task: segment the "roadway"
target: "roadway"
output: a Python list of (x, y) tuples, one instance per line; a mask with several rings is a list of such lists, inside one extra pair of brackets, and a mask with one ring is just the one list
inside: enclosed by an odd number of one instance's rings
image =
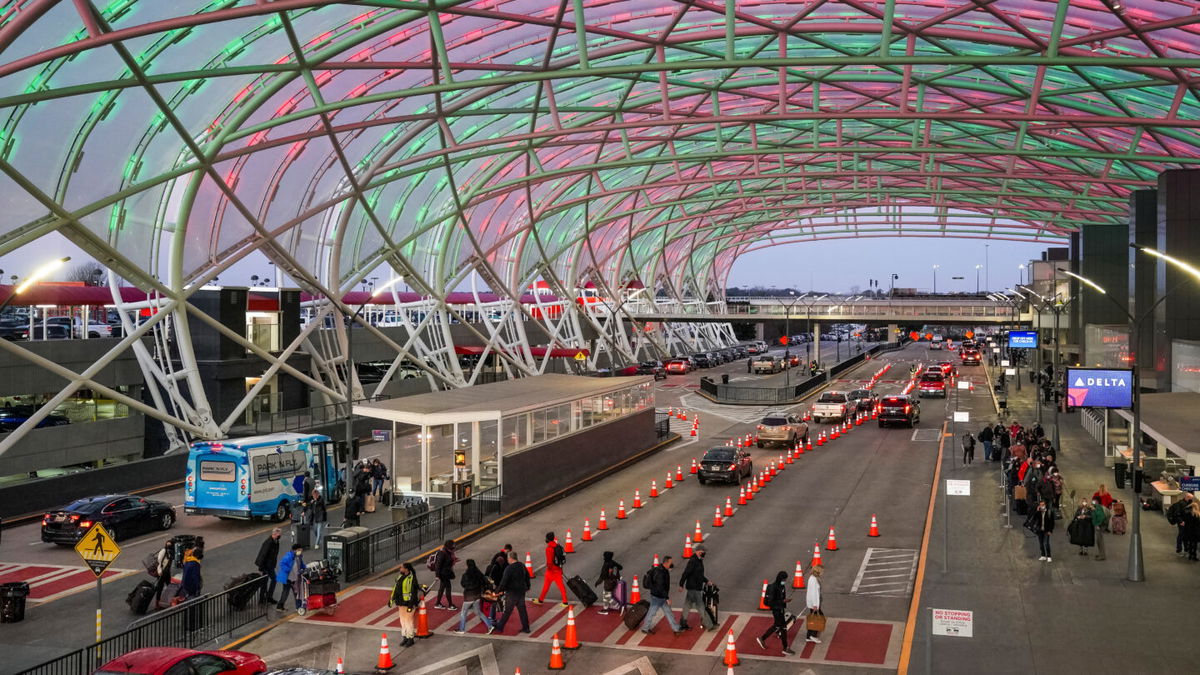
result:
[[(722, 619), (739, 634), (738, 644), (745, 657), (779, 665), (763, 672), (795, 672), (794, 666), (760, 651), (752, 637), (768, 614), (756, 610), (763, 581), (782, 569), (790, 575), (799, 559), (807, 575), (814, 541), (824, 548), (829, 526), (836, 526), (840, 550), (826, 553), (825, 602), (832, 623), (825, 643), (805, 648), (802, 639), (792, 660), (815, 664), (841, 664), (838, 669), (895, 668), (920, 543), (946, 403), (936, 398), (924, 401), (921, 426), (914, 430), (864, 425), (829, 445), (800, 457), (721, 528), (712, 527), (713, 509), (738, 490), (716, 485), (702, 486), (691, 476), (655, 501), (648, 498), (651, 479), (662, 485), (668, 469), (688, 465), (709, 447), (747, 433), (769, 408), (714, 405), (694, 393), (700, 376), (745, 377), (744, 360), (655, 383), (658, 408), (683, 407), (700, 416), (700, 435), (694, 439), (686, 434), (690, 423), (672, 422), (685, 438), (659, 453), (520, 520), (493, 531), (467, 545), (459, 557), (477, 559), (482, 566), (503, 543), (512, 543), (519, 553), (532, 552), (539, 567), (544, 532), (572, 530), (578, 553), (569, 556), (567, 571), (594, 580), (604, 550), (614, 550), (628, 577), (643, 574), (655, 554), (677, 556), (676, 581), (685, 561), (679, 558), (684, 540), (699, 520), (706, 535), (708, 576), (722, 588)], [(565, 619), (549, 604), (534, 636), (514, 636), (516, 621), (508, 627), (507, 636), (446, 636), (446, 614), (430, 611), (437, 637), (401, 653), (392, 613), (384, 610), (388, 580), (378, 580), (350, 590), (332, 620), (292, 619), (284, 629), (268, 631), (244, 647), (283, 662), (328, 667), (336, 656), (344, 656), (351, 670), (367, 671), (375, 663), (380, 630), (387, 627), (401, 672), (416, 672), (447, 659), (474, 658), (533, 673), (547, 658), (549, 632)], [(604, 672), (648, 655), (653, 662), (705, 669), (720, 662), (720, 648), (694, 630), (678, 639), (644, 639), (599, 621), (592, 609), (580, 614), (580, 624), (595, 643), (568, 655), (568, 668), (583, 672)], [(93, 631), (94, 583), (84, 583), (64, 594), (31, 605), (24, 623), (7, 626), (0, 641), (17, 666), (27, 666), (88, 641)], [(271, 524), (186, 516), (171, 531), (204, 535), (206, 541), (205, 586), (216, 591), (229, 577), (252, 570), (254, 554)], [(133, 618), (123, 598), (142, 577), (139, 560), (160, 545), (164, 535), (159, 532), (122, 543), (124, 552), (114, 568), (125, 571), (105, 583), (105, 634), (122, 630)], [(832, 383), (833, 389), (858, 387), (885, 363), (895, 364), (874, 389), (882, 395), (897, 392), (906, 384), (909, 364), (946, 355), (918, 345), (880, 356)], [(72, 550), (38, 542), (36, 523), (6, 531), (0, 550), (0, 564), (80, 565)], [(607, 510), (610, 528), (585, 545), (579, 540), (585, 517), (595, 528), (601, 507)], [(636, 488), (648, 505), (621, 522), (615, 519), (618, 499), (630, 506)], [(757, 468), (778, 457), (783, 449), (751, 449)], [(878, 516), (883, 536), (873, 540), (866, 535), (872, 513)], [(156, 496), (179, 506), (183, 499), (179, 490)], [(296, 653), (294, 647), (307, 640), (318, 646), (310, 653)], [(894, 568), (899, 576), (873, 574), (880, 567)], [(674, 592), (672, 601), (678, 609), (683, 595)], [(432, 575), (420, 568), (418, 575), (426, 583)], [(807, 402), (783, 410), (805, 411)], [(828, 425), (813, 425), (813, 437)], [(569, 665), (584, 657), (589, 666)]]

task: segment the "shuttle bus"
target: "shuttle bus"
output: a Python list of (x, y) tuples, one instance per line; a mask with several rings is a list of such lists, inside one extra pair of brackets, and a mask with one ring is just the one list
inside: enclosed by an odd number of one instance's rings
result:
[(312, 479), (330, 504), (340, 500), (343, 487), (339, 480), (333, 444), (328, 436), (316, 434), (278, 433), (253, 437), (194, 442), (190, 448), (185, 477), (185, 513), (240, 519), (268, 517), (278, 521), (284, 520), (301, 497), (305, 471), (311, 472)]

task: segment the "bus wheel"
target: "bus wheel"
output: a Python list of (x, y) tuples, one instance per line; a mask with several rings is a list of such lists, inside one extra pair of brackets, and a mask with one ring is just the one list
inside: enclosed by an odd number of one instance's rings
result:
[(290, 510), (289, 507), (288, 502), (282, 500), (278, 505), (276, 510), (272, 518), (273, 522), (281, 522), (287, 518)]

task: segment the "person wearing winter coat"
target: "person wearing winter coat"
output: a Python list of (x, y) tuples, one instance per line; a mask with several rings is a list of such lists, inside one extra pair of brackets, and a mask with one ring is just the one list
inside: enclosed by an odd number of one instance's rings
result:
[(1030, 527), (1038, 537), (1040, 552), (1039, 561), (1052, 562), (1050, 536), (1054, 529), (1055, 518), (1053, 513), (1046, 501), (1039, 501), (1036, 509), (1030, 516)]
[[(809, 577), (807, 582), (806, 597), (806, 607), (804, 613), (805, 616), (815, 613), (823, 613), (821, 586), (820, 579), (823, 574), (823, 566), (816, 565), (811, 568)], [(806, 630), (806, 641), (819, 644), (821, 641), (819, 637), (819, 632), (814, 630)]]
[(306, 567), (302, 556), (304, 548), (295, 543), (279, 562), (275, 577), (276, 581), (281, 587), (280, 597), (275, 608), (280, 611), (284, 610), (287, 597), (290, 592), (296, 592), (298, 603), (301, 599), (297, 589), (292, 586), (299, 580), (301, 571)]
[(795, 652), (788, 648), (788, 629), (786, 613), (786, 604), (791, 601), (787, 596), (785, 584), (788, 576), (787, 571), (779, 571), (777, 575), (775, 581), (767, 587), (764, 602), (772, 613), (773, 622), (763, 634), (755, 639), (760, 647), (766, 649), (765, 640), (777, 633), (782, 644), (782, 651), (784, 655), (794, 655)]
[(271, 533), (262, 543), (255, 559), (255, 568), (266, 577), (261, 588), (260, 602), (275, 602), (274, 594), (277, 583), (275, 572), (278, 562), (280, 542), (282, 531), (279, 527), (273, 529)]
[(1185, 531), (1186, 523), (1184, 516), (1184, 511), (1196, 500), (1191, 492), (1183, 492), (1180, 500), (1175, 501), (1171, 506), (1167, 508), (1166, 515), (1168, 522), (1177, 527), (1176, 548), (1176, 555), (1182, 557), (1186, 554), (1185, 543), (1186, 535)]
[(168, 539), (165, 543), (163, 548), (156, 554), (156, 569), (157, 575), (154, 590), (155, 605), (156, 609), (162, 608), (161, 596), (162, 592), (171, 582), (171, 577), (174, 560), (174, 543), (173, 539)]
[[(434, 573), (439, 582), (437, 594), (435, 601), (435, 608), (442, 609), (456, 610), (459, 608), (453, 604), (452, 581), (455, 577), (453, 568), (457, 559), (455, 553), (455, 542), (451, 540), (446, 540), (443, 547), (435, 554)], [(444, 605), (442, 601), (443, 594), (446, 598)]]
[(681, 611), (680, 628), (687, 631), (690, 627), (687, 620), (693, 607), (700, 616), (702, 626), (705, 631), (715, 630), (715, 623), (705, 609), (703, 593), (704, 585), (708, 581), (705, 575), (704, 560), (707, 548), (703, 545), (697, 545), (694, 549), (693, 554), (689, 559), (679, 580), (679, 588), (685, 591), (685, 600)]
[(608, 614), (610, 610), (619, 610), (622, 606), (613, 595), (618, 582), (621, 578), (622, 565), (615, 561), (613, 551), (604, 551), (601, 569), (595, 585), (602, 587), (602, 605), (599, 614)]
[(1086, 556), (1090, 547), (1094, 544), (1093, 519), (1093, 510), (1090, 502), (1086, 500), (1081, 500), (1074, 514), (1073, 520), (1069, 528), (1070, 542), (1080, 547), (1079, 555)]
[(1094, 499), (1092, 505), (1092, 521), (1094, 533), (1094, 539), (1097, 552), (1095, 556), (1095, 560), (1106, 560), (1106, 555), (1104, 541), (1104, 532), (1107, 528), (1109, 517), (1108, 509), (1101, 503), (1099, 499)]
[(179, 594), (185, 600), (199, 597), (202, 591), (203, 580), (201, 574), (201, 566), (196, 549), (186, 549), (183, 554), (183, 564)]
[(481, 607), (482, 593), (490, 584), (490, 580), (478, 568), (474, 559), (468, 559), (461, 581), (463, 592), (463, 603), (460, 613), (460, 619), (458, 628), (455, 632), (459, 634), (465, 633), (468, 613), (473, 609), (483, 624), (487, 626), (489, 635), (494, 631), (494, 624), (483, 612)]
[(521, 632), (527, 634), (531, 633), (525, 600), (526, 594), (529, 590), (531, 585), (528, 573), (524, 566), (518, 563), (516, 552), (508, 551), (508, 564), (504, 569), (503, 576), (497, 590), (505, 594), (505, 609), (499, 621), (495, 623), (495, 630), (502, 633), (509, 618), (514, 610), (518, 612), (521, 623)]
[(419, 583), (416, 578), (415, 570), (411, 564), (406, 562), (402, 564), (387, 606), (397, 606), (401, 624), (402, 646), (408, 647), (415, 644), (415, 623), (421, 590)]
[(974, 436), (968, 432), (964, 433), (962, 438), (963, 458), (963, 465), (970, 465), (973, 461), (976, 441)]
[(1198, 546), (1200, 546), (1200, 500), (1192, 499), (1184, 511), (1184, 547), (1189, 561), (1198, 561)]
[(1100, 484), (1097, 491), (1092, 495), (1093, 501), (1098, 501), (1107, 509), (1111, 509), (1114, 499), (1107, 489), (1106, 484)]
[(661, 564), (653, 566), (645, 575), (645, 586), (649, 593), (649, 600), (650, 606), (641, 626), (642, 633), (653, 634), (652, 628), (660, 611), (664, 614), (672, 631), (677, 637), (682, 631), (674, 616), (669, 604), (670, 574), (669, 570), (673, 568), (673, 561), (671, 556), (663, 556)]
[(985, 461), (992, 461), (995, 459), (993, 455), (993, 448), (994, 432), (990, 426), (985, 426), (978, 434), (978, 439), (984, 448)]
[(327, 520), (327, 511), (325, 501), (321, 495), (319, 490), (314, 489), (310, 494), (310, 498), (305, 507), (305, 516), (306, 520), (312, 527), (312, 537), (311, 546), (315, 547), (319, 547)]

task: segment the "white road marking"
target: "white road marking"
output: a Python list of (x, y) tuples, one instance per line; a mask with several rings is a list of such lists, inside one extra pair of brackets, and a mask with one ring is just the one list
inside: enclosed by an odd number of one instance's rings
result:
[[(913, 549), (886, 549), (868, 548), (851, 590), (852, 594), (872, 594), (901, 596), (911, 593), (918, 561), (917, 551)], [(898, 574), (895, 570), (905, 570)]]

